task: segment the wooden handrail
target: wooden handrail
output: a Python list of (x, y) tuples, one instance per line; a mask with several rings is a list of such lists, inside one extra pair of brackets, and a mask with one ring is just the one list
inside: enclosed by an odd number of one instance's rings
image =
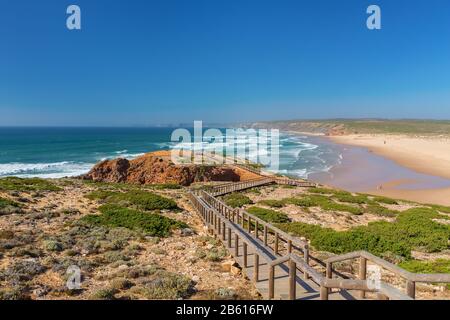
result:
[[(278, 235), (283, 237), (286, 239), (282, 239), (286, 242), (291, 241), (295, 245), (299, 247), (303, 250), (308, 249), (309, 246), (307, 242), (302, 241), (292, 236), (278, 228), (265, 221), (254, 215), (244, 210), (240, 209), (238, 210), (248, 216), (252, 219), (256, 221), (263, 226), (267, 226), (270, 229), (275, 233), (278, 233)], [(222, 201), (216, 198), (207, 192), (202, 190), (201, 194), (205, 199), (207, 201), (212, 201), (208, 203), (216, 208), (219, 207), (213, 203), (218, 203), (221, 208), (227, 208), (230, 210), (234, 210), (228, 206)]]
[(332, 263), (345, 261), (362, 257), (402, 277), (408, 280), (416, 282), (431, 283), (450, 283), (450, 274), (419, 274), (410, 272), (395, 265), (372, 254), (366, 251), (356, 251), (332, 257), (325, 260), (326, 263)]
[[(403, 278), (406, 280), (406, 290), (408, 298), (415, 299), (415, 288), (417, 282), (426, 283), (450, 283), (450, 274), (418, 274), (410, 272), (399, 267), (370, 253), (366, 251), (356, 251), (336, 256), (325, 260), (327, 267), (327, 277), (331, 278), (333, 273), (332, 264), (338, 262), (360, 258), (360, 273), (359, 277), (365, 280), (366, 276), (366, 268), (367, 260)], [(396, 294), (393, 290), (393, 288), (384, 283), (381, 283), (385, 291), (389, 291), (383, 293), (385, 296), (397, 298), (403, 298), (403, 296), (395, 296)], [(361, 296), (363, 299), (365, 290), (362, 290)]]
[[(309, 248), (308, 243), (297, 239), (293, 237), (265, 221), (241, 209), (233, 209), (220, 200), (215, 196), (273, 182), (273, 179), (264, 178), (223, 185), (213, 187), (211, 193), (201, 190), (192, 190), (188, 195), (195, 208), (199, 211), (206, 225), (212, 228), (215, 232), (222, 233), (222, 241), (226, 239), (226, 228), (228, 232), (228, 247), (231, 248), (231, 233), (235, 234), (235, 255), (238, 255), (238, 243), (242, 242), (244, 250), (244, 263), (247, 268), (247, 250), (249, 246), (253, 248), (255, 261), (254, 280), (258, 282), (259, 272), (259, 257), (263, 258), (269, 266), (269, 298), (274, 298), (274, 271), (276, 266), (287, 263), (289, 267), (289, 297), (295, 300), (296, 270), (298, 269), (305, 274), (305, 279), (310, 279), (320, 287), (320, 299), (328, 299), (329, 290), (335, 288), (343, 290), (360, 290), (363, 299), (365, 292), (375, 292), (381, 298), (408, 300), (415, 299), (415, 282), (438, 283), (450, 283), (450, 274), (415, 274), (401, 268), (366, 251), (357, 251), (335, 256), (322, 261), (321, 265), (327, 266), (325, 276), (309, 265)], [(366, 279), (366, 268), (367, 260), (406, 279), (406, 294), (388, 284), (381, 281), (379, 287), (374, 289)], [(360, 259), (359, 279), (349, 279), (340, 277), (339, 273), (333, 270), (332, 265), (334, 263), (354, 259)], [(278, 241), (283, 241), (288, 244), (287, 255), (281, 256), (278, 250)], [(255, 228), (264, 227), (264, 239), (259, 239), (257, 228), (252, 236), (252, 224)], [(275, 237), (275, 248), (271, 248), (267, 240), (268, 233)], [(293, 251), (294, 248), (302, 253), (302, 257)], [(266, 253), (273, 252), (273, 257)], [(339, 276), (333, 279), (333, 274)], [(258, 246), (265, 248), (262, 251)]]

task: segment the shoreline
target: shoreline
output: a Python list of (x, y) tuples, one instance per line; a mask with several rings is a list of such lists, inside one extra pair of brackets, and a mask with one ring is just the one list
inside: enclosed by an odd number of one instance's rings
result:
[(336, 143), (343, 145), (347, 145), (363, 147), (376, 154), (394, 161), (400, 165), (421, 173), (437, 176), (450, 179), (450, 138), (436, 137), (412, 137), (401, 135), (375, 134), (360, 134), (356, 135), (332, 136), (326, 137)]
[(323, 137), (328, 141), (343, 146), (345, 160), (340, 164), (334, 167), (327, 173), (313, 175), (315, 176), (311, 178), (321, 183), (355, 192), (361, 192), (424, 203), (431, 203), (445, 205), (450, 205), (450, 153), (446, 154), (445, 150), (450, 150), (450, 140), (439, 137), (415, 137), (374, 134), (360, 135), (332, 136)]

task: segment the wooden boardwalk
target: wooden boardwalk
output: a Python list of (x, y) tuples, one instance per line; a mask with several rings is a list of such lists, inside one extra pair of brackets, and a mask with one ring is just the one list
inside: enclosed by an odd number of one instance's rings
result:
[[(263, 176), (261, 178), (237, 183), (229, 183), (217, 186), (208, 191), (202, 190), (193, 191), (189, 193), (189, 199), (203, 220), (210, 233), (222, 241), (242, 269), (243, 274), (253, 281), (259, 293), (266, 299), (316, 300), (350, 300), (367, 298), (367, 292), (377, 299), (410, 300), (415, 298), (415, 286), (417, 282), (434, 283), (450, 283), (450, 274), (413, 274), (398, 267), (365, 251), (352, 252), (322, 261), (312, 256), (307, 242), (301, 241), (253, 215), (244, 210), (231, 208), (216, 197), (229, 193), (274, 183), (284, 183), (302, 186), (312, 186), (302, 181), (297, 185), (294, 180), (271, 178)], [(367, 279), (367, 262), (387, 270), (405, 280), (406, 293), (380, 280), (377, 286)], [(332, 268), (332, 264), (353, 259), (359, 259), (358, 275), (356, 279), (346, 277)]]

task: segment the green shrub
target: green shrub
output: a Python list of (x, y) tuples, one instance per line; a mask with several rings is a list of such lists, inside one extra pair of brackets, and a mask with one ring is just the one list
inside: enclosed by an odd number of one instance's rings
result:
[(38, 178), (26, 178), (10, 177), (0, 178), (0, 190), (7, 191), (23, 191), (21, 192), (30, 191), (58, 191), (63, 190), (47, 180), (42, 179)]
[(161, 196), (154, 193), (137, 190), (133, 190), (125, 192), (118, 192), (97, 190), (87, 195), (86, 197), (92, 200), (96, 199), (105, 201), (106, 203), (113, 204), (126, 204), (134, 207), (141, 210), (151, 210), (176, 209), (178, 208), (176, 203), (174, 200)]
[(450, 259), (438, 259), (434, 261), (427, 261), (411, 260), (405, 261), (400, 263), (399, 266), (411, 272), (416, 273), (450, 273)]
[(300, 198), (287, 198), (283, 200), (286, 203), (290, 203), (298, 206), (305, 207), (319, 207), (324, 210), (329, 211), (340, 211), (347, 212), (358, 215), (363, 213), (361, 208), (354, 206), (337, 203), (328, 197), (321, 195), (310, 195)]
[(248, 197), (242, 194), (238, 193), (232, 193), (225, 196), (224, 195), (224, 200), (227, 205), (231, 207), (236, 208), (244, 206), (244, 205), (253, 204), (252, 200)]
[(267, 199), (269, 200), (262, 200), (258, 202), (260, 204), (276, 208), (280, 208), (284, 206), (285, 202), (284, 202), (281, 200), (273, 200)]
[(125, 290), (131, 288), (134, 284), (130, 281), (128, 279), (122, 278), (115, 278), (117, 279), (113, 279), (110, 283), (110, 287), (114, 290)]
[(262, 208), (258, 207), (252, 207), (247, 209), (248, 212), (265, 221), (271, 223), (285, 223), (290, 221), (289, 217), (284, 213), (269, 209)]
[(398, 201), (397, 200), (385, 197), (378, 196), (373, 198), (373, 201), (380, 203), (386, 204), (397, 205), (398, 203)]
[(8, 199), (2, 198), (0, 196), (0, 209), (2, 209), (8, 207), (16, 207), (16, 208), (20, 207), (20, 204), (14, 201)]
[(192, 290), (193, 283), (192, 280), (187, 277), (186, 276), (162, 270), (160, 270), (153, 275), (152, 278), (145, 283), (144, 287), (136, 287), (131, 290), (136, 289), (134, 291), (144, 295), (145, 299), (168, 299), (172, 300), (177, 299), (184, 298), (188, 297)]
[(312, 199), (309, 197), (305, 197), (301, 198), (286, 198), (280, 201), (282, 201), (286, 204), (292, 204), (301, 207), (307, 208), (317, 206), (317, 203)]
[(64, 249), (63, 245), (59, 242), (54, 240), (48, 240), (44, 242), (45, 248), (45, 249), (49, 251), (54, 251), (59, 252), (64, 250)]
[(246, 192), (255, 194), (260, 195), (261, 193), (261, 191), (256, 187), (254, 188), (248, 189)]
[(95, 225), (99, 225), (116, 228), (117, 227), (122, 227), (134, 230), (142, 230), (150, 236), (154, 236), (165, 237), (169, 235), (172, 229), (177, 228), (184, 228), (188, 227), (185, 223), (174, 220), (160, 215), (143, 212), (114, 205), (104, 205), (99, 208), (101, 215), (88, 215), (82, 218), (81, 220), (87, 223)]
[(341, 202), (351, 203), (356, 204), (364, 204), (372, 202), (368, 199), (368, 197), (364, 195), (360, 195), (342, 194), (338, 194), (333, 197), (333, 198)]
[(341, 196), (347, 195), (351, 195), (351, 193), (346, 191), (334, 189), (320, 187), (317, 187), (313, 188), (308, 188), (307, 192), (317, 194), (337, 195), (343, 195)]
[(200, 249), (199, 249), (195, 252), (195, 256), (200, 259), (205, 259), (213, 262), (217, 262), (223, 260), (223, 257), (224, 258), (229, 255), (228, 251), (223, 247), (214, 247), (208, 250)]
[(360, 215), (364, 213), (363, 212), (361, 208), (349, 205), (341, 204), (330, 201), (331, 202), (321, 204), (321, 208), (327, 211), (337, 211), (348, 212), (356, 215)]
[(431, 207), (432, 208), (438, 211), (445, 213), (450, 213), (450, 207), (439, 205), (430, 205)]
[(337, 231), (319, 226), (306, 224), (297, 222), (291, 223), (280, 224), (280, 228), (299, 236), (303, 236), (311, 240), (311, 244), (317, 249), (337, 253), (343, 253), (358, 250), (366, 250), (376, 255), (381, 256), (392, 253), (407, 258), (411, 258), (411, 249), (424, 250), (428, 252), (438, 252), (449, 248), (450, 226), (435, 222), (431, 220), (442, 216), (434, 210), (427, 208), (413, 208), (397, 214), (395, 222), (380, 221), (370, 223), (366, 226), (359, 226), (346, 231)]
[(404, 256), (410, 257), (410, 249), (389, 239), (385, 239), (369, 231), (356, 228), (349, 231), (336, 231), (329, 228), (297, 222), (288, 224), (280, 224), (279, 227), (283, 230), (294, 234), (298, 236), (303, 236), (311, 240), (311, 245), (318, 250), (340, 254), (353, 251), (361, 250), (365, 250), (379, 256), (389, 252)]
[(115, 299), (115, 295), (117, 292), (117, 290), (112, 288), (104, 288), (106, 289), (101, 289), (96, 291), (91, 297), (91, 299), (96, 300), (111, 300)]
[(371, 213), (377, 215), (388, 217), (392, 217), (396, 216), (399, 212), (399, 211), (389, 209), (380, 205), (376, 204), (372, 204), (372, 205), (367, 206), (366, 211), (367, 213)]
[(168, 189), (172, 189), (172, 190), (176, 189), (180, 189), (182, 188), (179, 184), (173, 183), (166, 183), (162, 184), (154, 184), (149, 186), (151, 187), (158, 190)]

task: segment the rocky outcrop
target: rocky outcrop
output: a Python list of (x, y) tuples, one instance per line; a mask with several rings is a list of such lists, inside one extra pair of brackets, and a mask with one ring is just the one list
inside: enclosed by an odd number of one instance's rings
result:
[(113, 160), (106, 160), (101, 162), (94, 166), (94, 167), (84, 178), (95, 181), (116, 182), (127, 182), (127, 174), (130, 167), (130, 162), (126, 159), (120, 158)]
[(100, 162), (96, 165), (85, 175), (81, 178), (101, 182), (111, 182), (116, 183), (121, 182), (139, 184), (175, 183), (186, 186), (196, 182), (223, 181), (240, 181), (242, 172), (238, 169), (232, 167), (222, 166), (186, 165), (175, 165), (170, 159), (169, 153), (159, 152), (146, 154), (133, 160), (121, 159), (108, 160)]

